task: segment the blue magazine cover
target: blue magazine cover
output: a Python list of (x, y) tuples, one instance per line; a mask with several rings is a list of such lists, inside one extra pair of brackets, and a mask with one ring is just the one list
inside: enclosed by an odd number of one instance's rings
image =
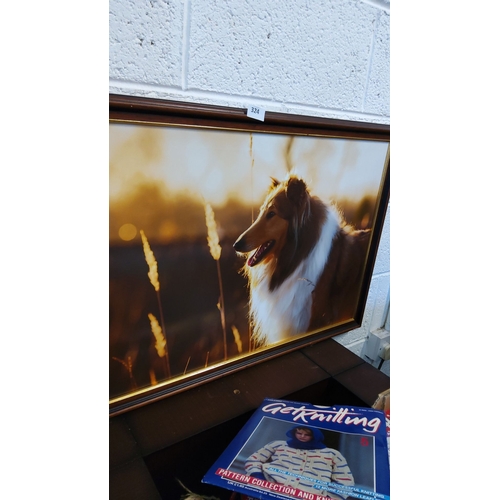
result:
[(350, 499), (385, 500), (390, 498), (389, 461), (385, 413), (380, 410), (342, 405), (338, 406), (323, 406), (266, 398), (204, 477), (202, 482), (228, 489), (254, 499), (270, 499), (345, 500)]

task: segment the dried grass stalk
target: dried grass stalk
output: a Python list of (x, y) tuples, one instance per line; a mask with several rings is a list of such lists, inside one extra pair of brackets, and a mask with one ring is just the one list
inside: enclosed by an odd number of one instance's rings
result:
[[(165, 326), (160, 296), (160, 285), (158, 271), (158, 265), (156, 259), (143, 230), (141, 228), (140, 232), (146, 261), (149, 267), (148, 276), (156, 292), (159, 307), (161, 323), (162, 327), (160, 328), (156, 319), (153, 315), (148, 315), (151, 322), (151, 326), (156, 339), (156, 343), (155, 346), (160, 357), (165, 357), (166, 369), (166, 374), (169, 379), (171, 375), (168, 349), (166, 343), (166, 337)], [(155, 332), (156, 326), (153, 326), (153, 321), (150, 316), (153, 316), (154, 320), (158, 326), (156, 333)], [(163, 340), (159, 340), (158, 330)], [(165, 332), (165, 336), (163, 335), (162, 330)], [(164, 345), (162, 348), (161, 346), (164, 341)], [(164, 352), (163, 356), (160, 352)]]
[(170, 376), (170, 367), (168, 351), (166, 336), (164, 334), (161, 327), (158, 322), (158, 321), (154, 315), (148, 312), (148, 317), (150, 321), (151, 327), (152, 332), (155, 338), (155, 347), (160, 358), (165, 358), (166, 375), (168, 379)]
[(220, 266), (221, 247), (219, 243), (219, 239), (213, 210), (209, 203), (205, 203), (205, 215), (208, 234), (207, 240), (209, 245), (210, 252), (215, 261), (216, 260), (220, 292), (220, 301), (217, 305), (220, 311), (223, 334), (224, 360), (227, 360), (227, 350), (226, 327), (222, 281)]
[(157, 381), (156, 376), (153, 368), (149, 370), (150, 379), (150, 383), (152, 386), (157, 385), (158, 382)]
[(159, 357), (161, 358), (166, 356), (166, 352), (165, 348), (167, 343), (164, 335), (163, 334), (162, 329), (158, 322), (156, 318), (152, 313), (147, 314), (151, 324), (151, 329), (153, 334), (155, 338), (155, 347), (157, 351)]
[(241, 337), (237, 328), (235, 327), (237, 326), (232, 325), (232, 331), (236, 345), (237, 345), (238, 353), (242, 354), (242, 344)]
[(207, 238), (211, 255), (217, 262), (220, 258), (221, 254), (221, 247), (219, 243), (219, 239), (213, 210), (209, 203), (205, 203), (205, 213), (206, 223), (208, 231), (208, 236)]
[(136, 390), (137, 389), (137, 385), (132, 371), (133, 367), (131, 358), (129, 355), (126, 362), (123, 360), (116, 357), (112, 357), (112, 359), (120, 363), (127, 370), (132, 389), (132, 390)]
[(148, 277), (149, 277), (151, 283), (157, 292), (160, 290), (160, 285), (158, 277), (158, 269), (157, 262), (148, 242), (147, 238), (143, 230), (141, 228), (140, 232), (146, 261), (149, 267)]
[(191, 357), (192, 356), (190, 356), (187, 361), (185, 366), (183, 374), (185, 375), (187, 371), (188, 367)]

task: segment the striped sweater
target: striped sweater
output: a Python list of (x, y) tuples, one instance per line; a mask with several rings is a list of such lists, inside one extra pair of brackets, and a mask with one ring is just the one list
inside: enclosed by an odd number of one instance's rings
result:
[(324, 483), (335, 483), (347, 486), (354, 485), (354, 479), (345, 458), (336, 450), (327, 447), (320, 449), (299, 449), (288, 446), (287, 441), (279, 440), (270, 443), (251, 455), (244, 464), (247, 475), (263, 476), (269, 481), (293, 487), (309, 493), (313, 493), (335, 499), (343, 500), (349, 495), (342, 495), (329, 492), (324, 489)]

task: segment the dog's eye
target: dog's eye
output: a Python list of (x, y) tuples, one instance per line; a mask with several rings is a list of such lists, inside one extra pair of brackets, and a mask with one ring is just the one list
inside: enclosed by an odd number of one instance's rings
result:
[(270, 219), (276, 215), (275, 212), (271, 211), (267, 213), (266, 216), (267, 219)]

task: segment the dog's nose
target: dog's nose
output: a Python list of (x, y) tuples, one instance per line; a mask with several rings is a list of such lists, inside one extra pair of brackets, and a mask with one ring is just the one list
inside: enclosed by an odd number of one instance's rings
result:
[(233, 248), (237, 251), (242, 251), (242, 250), (244, 246), (243, 238), (240, 236), (233, 245)]

